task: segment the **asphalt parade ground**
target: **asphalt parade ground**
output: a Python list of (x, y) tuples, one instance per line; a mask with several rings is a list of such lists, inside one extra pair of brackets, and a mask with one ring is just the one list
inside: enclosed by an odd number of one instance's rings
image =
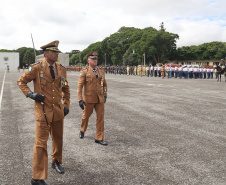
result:
[[(226, 185), (226, 84), (223, 79), (221, 83), (214, 79), (164, 79), (157, 77), (144, 77), (107, 74), (106, 78), (108, 85), (108, 97), (105, 107), (105, 140), (109, 143), (108, 147), (94, 143), (96, 116), (94, 112), (89, 121), (89, 125), (84, 139), (79, 139), (79, 135), (82, 111), (78, 104), (77, 95), (77, 84), (79, 72), (68, 72), (68, 79), (71, 90), (71, 100), (70, 113), (66, 117), (64, 123), (63, 162), (65, 174), (61, 175), (51, 168), (51, 139), (49, 138), (48, 145), (49, 165), (47, 185), (131, 185), (150, 184), (156, 185), (193, 184)], [(11, 71), (7, 74), (3, 69), (0, 73), (0, 86), (1, 90), (5, 73), (5, 79), (1, 103), (0, 118), (0, 185), (29, 185), (32, 175), (32, 163), (35, 134), (34, 104), (32, 100), (25, 97), (16, 84), (19, 77), (24, 72)], [(33, 91), (33, 83), (28, 84)]]

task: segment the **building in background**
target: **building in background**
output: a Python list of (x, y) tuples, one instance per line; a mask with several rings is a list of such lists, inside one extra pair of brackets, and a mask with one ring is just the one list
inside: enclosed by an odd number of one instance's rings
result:
[[(69, 54), (61, 53), (59, 53), (58, 58), (58, 63), (63, 65), (64, 67), (69, 66)], [(44, 58), (44, 54), (36, 56), (36, 62), (42, 62), (40, 61), (44, 60), (45, 56)]]
[(17, 70), (17, 69), (19, 65), (19, 52), (0, 52), (0, 69), (7, 69), (7, 65), (8, 65), (10, 70)]

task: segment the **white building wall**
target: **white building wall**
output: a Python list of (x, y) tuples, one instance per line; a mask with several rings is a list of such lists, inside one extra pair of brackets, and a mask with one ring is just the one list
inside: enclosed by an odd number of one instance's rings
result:
[(17, 70), (17, 69), (19, 65), (19, 52), (0, 52), (0, 69), (6, 69), (7, 67), (7, 65), (9, 65), (9, 69), (12, 70)]
[[(69, 66), (69, 54), (61, 53), (60, 52), (58, 56), (59, 62), (60, 65), (61, 63), (64, 67)], [(44, 58), (44, 54), (36, 56), (36, 62), (39, 62), (43, 60)]]

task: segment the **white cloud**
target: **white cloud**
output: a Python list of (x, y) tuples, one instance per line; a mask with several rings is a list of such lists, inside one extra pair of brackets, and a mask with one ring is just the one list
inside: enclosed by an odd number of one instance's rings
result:
[(226, 38), (226, 14), (224, 8), (226, 4), (225, 0), (160, 0), (156, 1), (144, 0), (116, 0), (112, 1), (102, 0), (46, 0), (33, 1), (27, 0), (10, 0), (6, 1), (0, 0), (1, 4), (0, 9), (0, 49), (16, 49), (20, 47), (32, 47), (31, 36), (32, 32), (36, 49), (43, 45), (56, 39), (60, 40), (59, 48), (64, 52), (70, 51), (76, 49), (83, 50), (90, 44), (102, 40), (109, 35), (115, 33), (121, 26), (127, 26), (140, 28), (151, 27), (158, 29), (161, 22), (164, 22), (167, 31), (179, 34), (178, 46), (198, 45), (206, 42), (217, 41), (221, 41), (225, 42)]

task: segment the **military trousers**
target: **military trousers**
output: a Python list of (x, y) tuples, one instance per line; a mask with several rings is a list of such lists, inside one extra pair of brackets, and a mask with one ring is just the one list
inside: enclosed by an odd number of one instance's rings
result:
[(84, 134), (86, 132), (88, 125), (89, 118), (93, 112), (94, 108), (95, 109), (96, 115), (96, 134), (95, 139), (98, 140), (103, 140), (104, 138), (104, 103), (86, 103), (86, 106), (84, 106), (83, 114), (82, 117), (81, 130)]
[(33, 174), (32, 178), (35, 179), (43, 180), (47, 179), (48, 171), (48, 160), (47, 145), (47, 141), (49, 137), (49, 135), (51, 135), (52, 141), (52, 163), (58, 161), (61, 165), (62, 161), (62, 155), (63, 135), (63, 120), (58, 120), (60, 121), (55, 121), (51, 123), (47, 123), (51, 126), (49, 127), (46, 122), (38, 121), (36, 121), (35, 137), (35, 141), (33, 153)]
[(206, 76), (206, 73), (204, 71), (203, 73), (203, 77), (205, 80)]

